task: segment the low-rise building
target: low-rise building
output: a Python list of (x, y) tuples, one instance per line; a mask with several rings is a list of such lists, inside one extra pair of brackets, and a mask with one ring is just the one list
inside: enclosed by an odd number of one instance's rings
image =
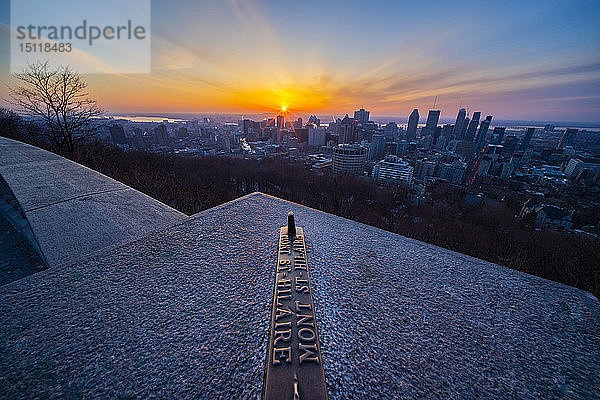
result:
[(571, 212), (567, 210), (551, 205), (540, 204), (530, 199), (524, 204), (519, 217), (524, 218), (533, 214), (535, 218), (535, 224), (537, 228), (557, 230), (567, 230), (571, 228), (572, 222)]
[(385, 159), (376, 163), (373, 169), (373, 177), (379, 184), (390, 183), (403, 183), (410, 184), (412, 181), (414, 168), (397, 156), (391, 155), (385, 157)]
[(364, 170), (368, 155), (368, 150), (366, 147), (356, 144), (341, 144), (333, 148), (333, 173), (340, 173), (361, 174)]
[(455, 184), (461, 184), (465, 177), (467, 168), (465, 163), (460, 161), (452, 163), (446, 163), (438, 165), (437, 177), (448, 182)]

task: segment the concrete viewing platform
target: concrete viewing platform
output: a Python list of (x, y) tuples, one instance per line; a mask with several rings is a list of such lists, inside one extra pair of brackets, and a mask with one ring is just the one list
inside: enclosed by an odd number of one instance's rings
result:
[[(303, 229), (329, 399), (466, 398), (553, 398), (596, 399), (600, 390), (600, 302), (586, 292), (262, 194), (253, 194), (203, 212), (168, 227), (99, 252), (66, 268), (50, 268), (0, 288), (0, 398), (260, 398), (269, 336), (269, 326), (280, 227), (286, 224), (287, 212), (294, 211), (297, 225)], [(116, 193), (127, 194), (126, 189), (102, 193), (117, 205)], [(47, 218), (47, 229), (61, 229), (59, 219)], [(35, 182), (36, 162), (30, 161), (28, 176)], [(31, 195), (25, 209), (36, 209), (35, 197)]]
[(3, 198), (7, 198), (18, 207), (18, 213), (27, 220), (22, 223), (26, 235), (49, 267), (54, 267), (69, 264), (82, 259), (99, 250), (130, 239), (142, 236), (155, 229), (162, 228), (185, 219), (185, 215), (146, 195), (104, 175), (52, 153), (24, 143), (0, 137), (0, 180), (4, 189)]

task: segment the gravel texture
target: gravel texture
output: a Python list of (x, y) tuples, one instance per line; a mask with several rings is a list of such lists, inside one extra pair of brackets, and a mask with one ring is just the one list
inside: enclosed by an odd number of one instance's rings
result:
[(259, 398), (262, 386), (279, 226), (285, 225), (288, 211), (295, 211), (297, 225), (305, 229), (314, 300), (330, 399), (365, 398), (593, 398), (600, 393), (600, 304), (591, 294), (377, 229), (260, 194), (253, 194), (193, 216), (187, 221), (111, 249), (67, 268), (52, 268), (0, 287), (0, 398)]

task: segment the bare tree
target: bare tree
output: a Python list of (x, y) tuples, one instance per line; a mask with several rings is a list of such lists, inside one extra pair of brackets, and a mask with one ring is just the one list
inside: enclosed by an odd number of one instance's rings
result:
[(42, 119), (46, 123), (47, 132), (54, 147), (62, 153), (66, 149), (69, 154), (73, 154), (77, 143), (85, 139), (92, 131), (91, 119), (101, 114), (101, 110), (89, 95), (86, 84), (81, 75), (76, 72), (69, 66), (61, 66), (53, 67), (47, 62), (35, 62), (22, 69), (19, 73), (13, 74), (19, 84), (10, 88), (11, 102), (25, 114)]

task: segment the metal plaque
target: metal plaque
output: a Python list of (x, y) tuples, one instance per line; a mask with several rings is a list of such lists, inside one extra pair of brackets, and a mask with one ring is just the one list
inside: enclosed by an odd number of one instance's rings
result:
[(287, 226), (280, 229), (278, 252), (269, 339), (266, 369), (263, 391), (263, 399), (267, 400), (276, 399), (280, 400), (291, 399), (326, 399), (327, 395), (321, 354), (310, 281), (303, 230), (295, 227), (293, 216), (290, 212)]

